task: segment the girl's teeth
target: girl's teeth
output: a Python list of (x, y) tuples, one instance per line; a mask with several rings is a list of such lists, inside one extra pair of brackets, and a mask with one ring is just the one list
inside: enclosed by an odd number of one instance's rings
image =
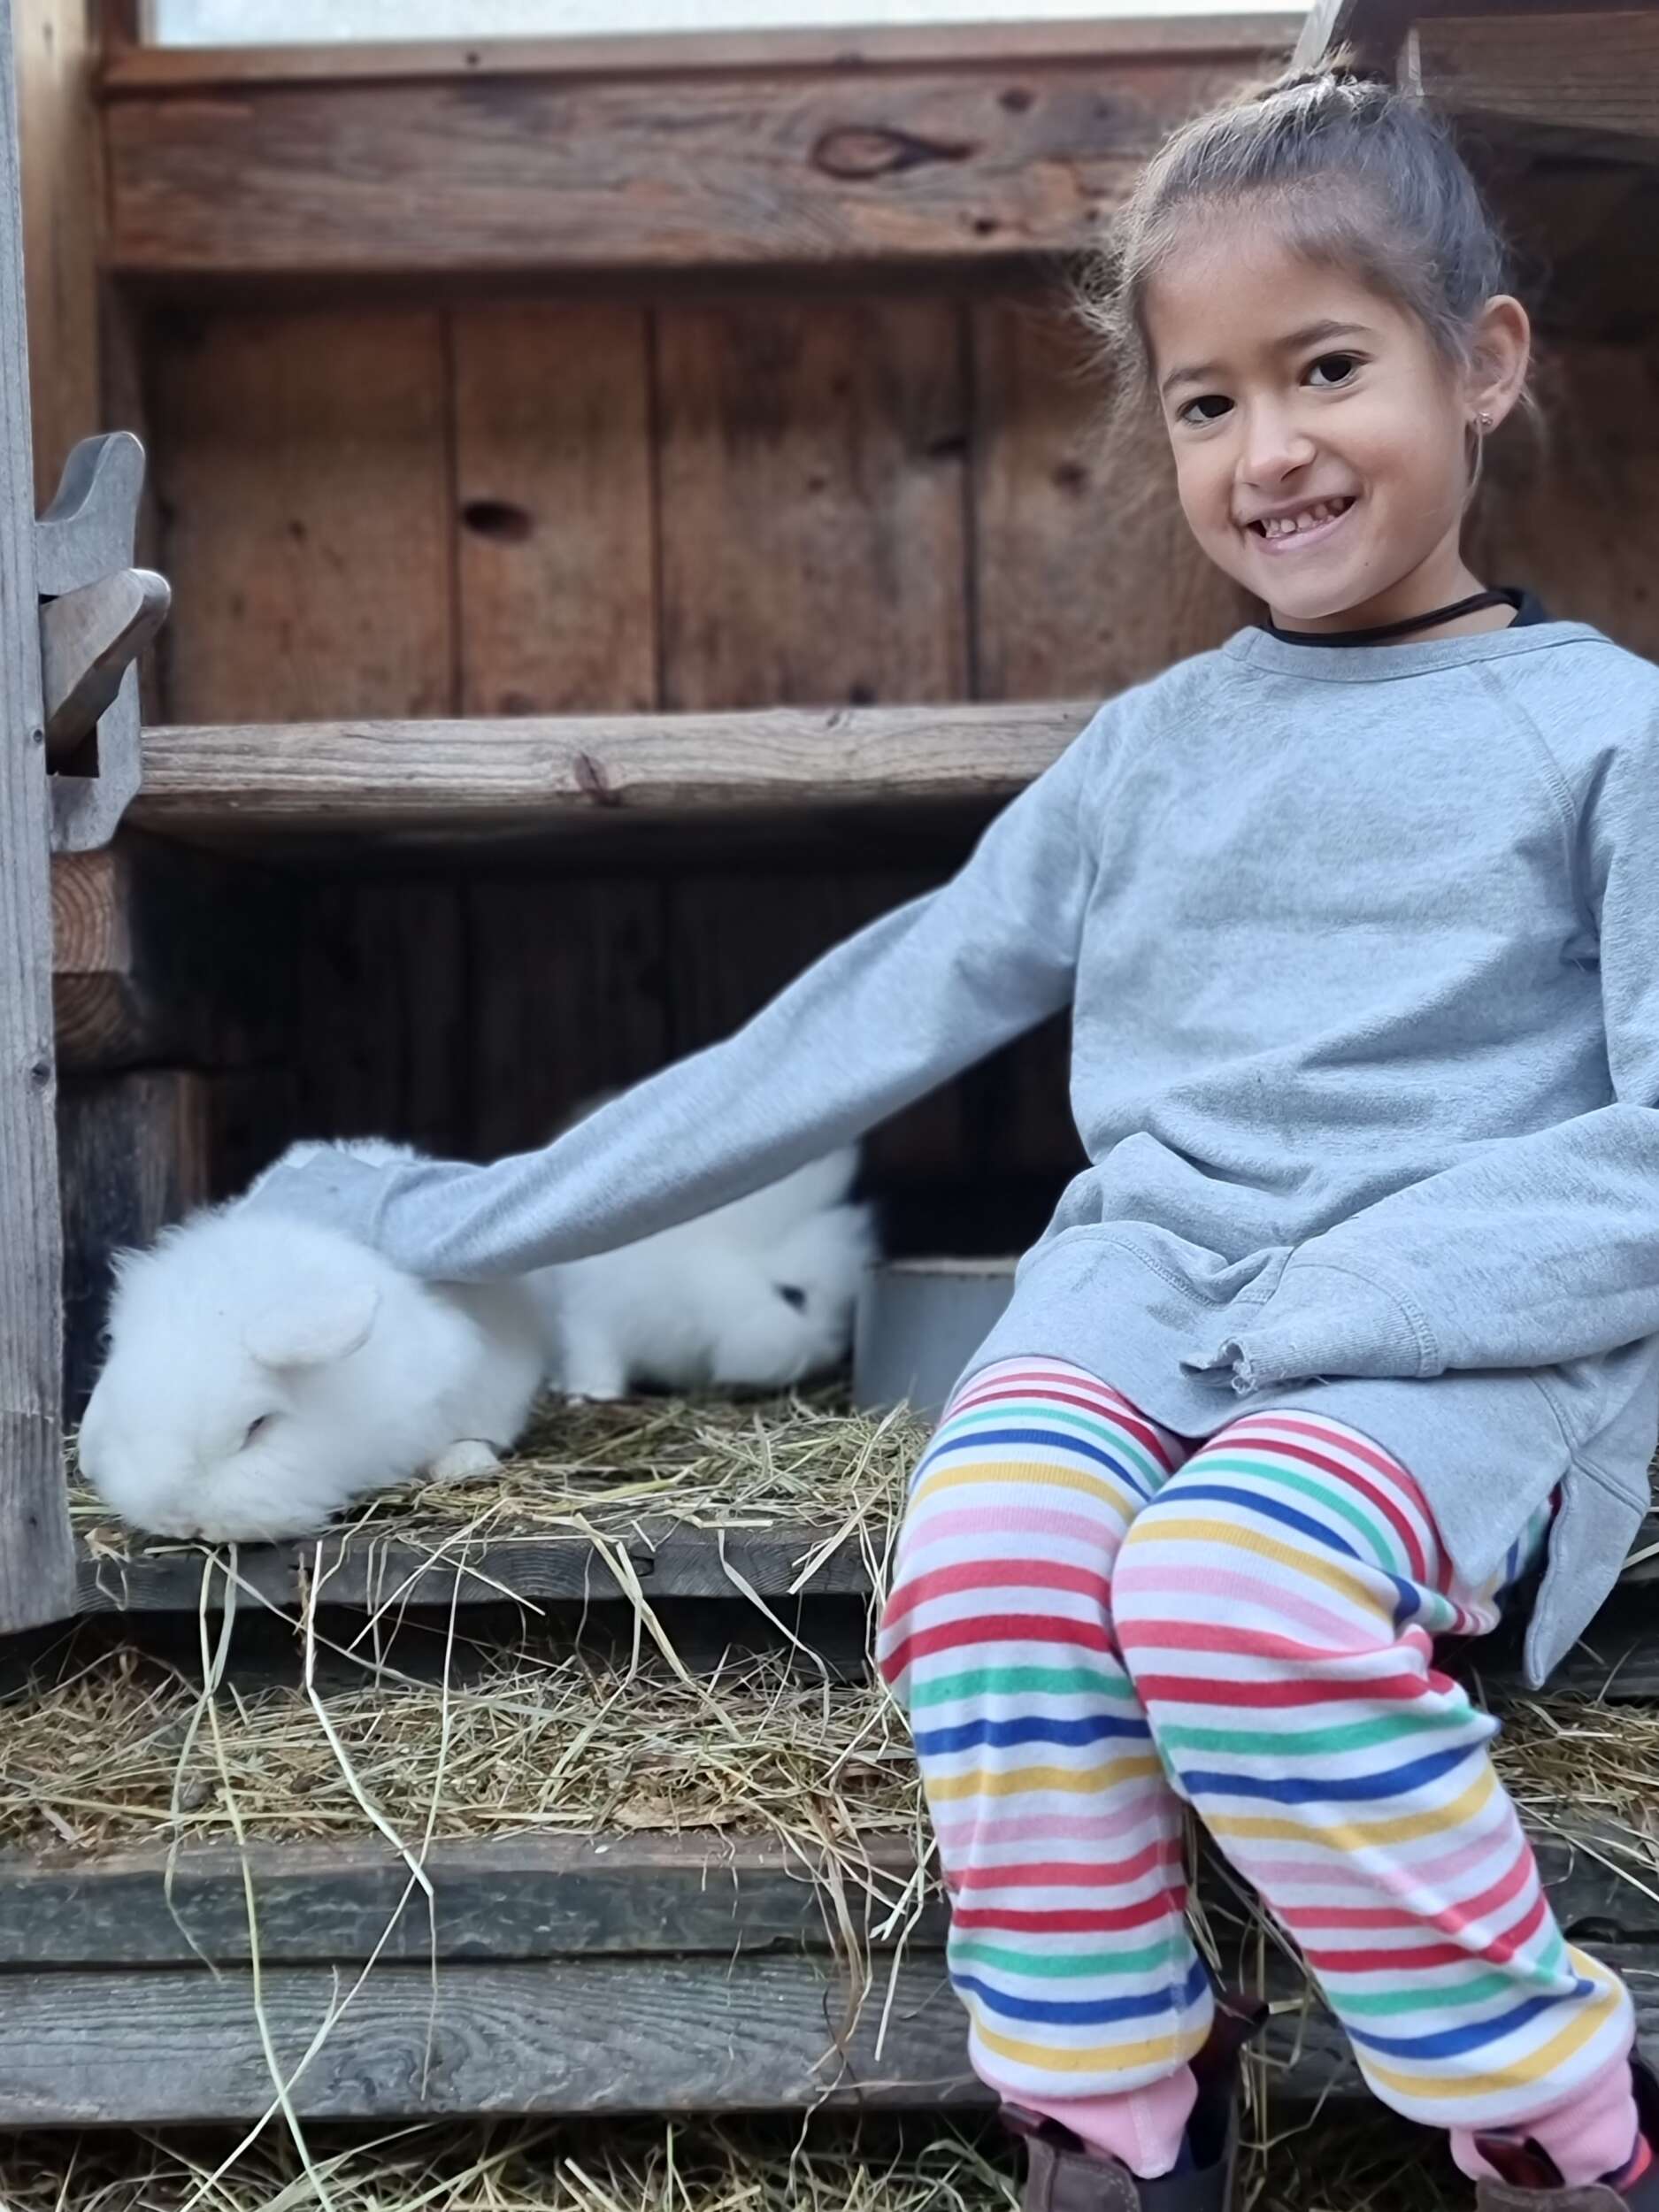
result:
[(1345, 511), (1345, 503), (1327, 503), (1320, 502), (1294, 517), (1269, 518), (1263, 526), (1263, 534), (1270, 538), (1279, 538), (1317, 526)]

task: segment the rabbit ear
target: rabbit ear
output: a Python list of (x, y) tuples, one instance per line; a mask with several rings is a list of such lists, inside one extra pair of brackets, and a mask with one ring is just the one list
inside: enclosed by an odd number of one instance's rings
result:
[(380, 1302), (380, 1293), (373, 1284), (330, 1289), (273, 1307), (250, 1325), (244, 1334), (245, 1348), (260, 1364), (273, 1368), (316, 1366), (341, 1359), (360, 1348), (370, 1334)]

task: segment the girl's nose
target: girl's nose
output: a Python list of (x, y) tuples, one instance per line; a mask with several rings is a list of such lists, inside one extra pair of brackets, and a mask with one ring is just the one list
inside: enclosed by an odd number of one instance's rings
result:
[(1243, 475), (1254, 485), (1274, 485), (1296, 471), (1306, 467), (1315, 456), (1315, 442), (1301, 428), (1289, 412), (1275, 409), (1252, 409), (1247, 420), (1242, 462)]

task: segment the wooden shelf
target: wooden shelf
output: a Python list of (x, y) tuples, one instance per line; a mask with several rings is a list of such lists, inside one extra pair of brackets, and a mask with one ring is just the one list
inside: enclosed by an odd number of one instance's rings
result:
[(156, 727), (143, 733), (143, 783), (128, 817), (134, 826), (202, 841), (267, 841), (329, 833), (425, 843), (665, 826), (822, 817), (883, 807), (981, 804), (1006, 800), (1051, 763), (1086, 724), (1094, 702), (782, 710), (728, 714)]

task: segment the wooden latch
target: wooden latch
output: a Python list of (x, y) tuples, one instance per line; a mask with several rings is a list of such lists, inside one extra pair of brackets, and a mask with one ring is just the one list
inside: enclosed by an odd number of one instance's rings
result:
[(160, 575), (131, 565), (144, 473), (143, 446), (131, 433), (115, 432), (83, 440), (69, 453), (56, 495), (35, 526), (45, 738), (50, 777), (53, 849), (61, 851), (88, 850), (108, 843), (139, 786), (142, 770), (137, 656), (159, 628), (170, 604), (170, 588)]

